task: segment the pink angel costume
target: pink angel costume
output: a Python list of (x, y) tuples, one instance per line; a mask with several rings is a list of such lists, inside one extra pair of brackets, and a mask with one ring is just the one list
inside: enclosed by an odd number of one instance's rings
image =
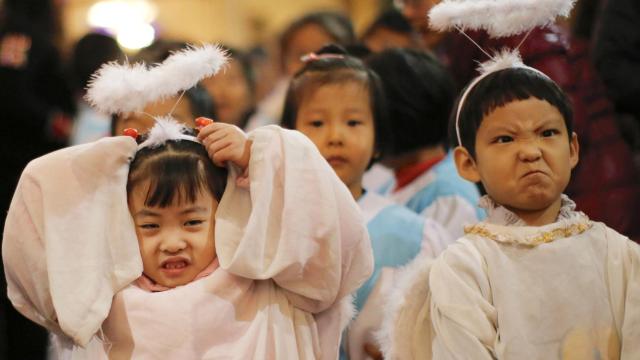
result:
[(25, 169), (11, 206), (4, 236), (3, 250), (10, 300), (21, 313), (54, 332), (58, 358), (91, 359), (337, 359), (341, 332), (352, 316), (351, 295), (372, 272), (372, 254), (367, 232), (357, 205), (349, 192), (310, 141), (298, 133), (273, 126), (253, 130), (248, 189), (237, 186), (238, 171), (231, 165), (228, 184), (216, 213), (216, 245), (218, 265), (210, 275), (183, 286), (161, 292), (149, 292), (133, 283), (142, 273), (142, 265), (132, 220), (127, 207), (126, 182), (129, 162), (136, 150), (136, 142), (128, 137), (107, 138), (94, 143), (67, 148), (35, 160)]

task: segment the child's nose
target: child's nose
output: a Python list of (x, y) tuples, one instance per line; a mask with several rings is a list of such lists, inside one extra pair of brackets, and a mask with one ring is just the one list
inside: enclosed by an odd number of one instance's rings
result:
[(342, 145), (344, 142), (344, 133), (343, 128), (337, 125), (330, 125), (329, 128), (328, 137), (329, 141), (329, 145)]
[(173, 254), (181, 251), (185, 249), (188, 243), (178, 234), (173, 233), (171, 234), (167, 234), (163, 239), (160, 245), (160, 251)]
[(540, 159), (542, 155), (542, 153), (538, 143), (534, 139), (529, 141), (524, 141), (519, 148), (519, 152), (518, 155), (520, 160), (527, 162), (536, 161)]

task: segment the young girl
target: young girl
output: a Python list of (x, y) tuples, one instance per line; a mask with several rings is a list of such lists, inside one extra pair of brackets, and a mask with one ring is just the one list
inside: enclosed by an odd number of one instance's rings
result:
[[(56, 340), (63, 356), (91, 359), (167, 358), (184, 359), (217, 358), (242, 359), (336, 359), (341, 331), (350, 318), (350, 294), (370, 276), (372, 264), (371, 251), (359, 211), (349, 193), (311, 143), (302, 135), (273, 126), (259, 129), (247, 136), (235, 126), (213, 122), (201, 129), (197, 138), (173, 121), (160, 119), (147, 139), (140, 139), (139, 144), (129, 137), (115, 137), (49, 154), (32, 162), (24, 171), (8, 217), (3, 248), (11, 301), (26, 316), (56, 333)], [(211, 162), (226, 166), (229, 173), (225, 188), (225, 169), (217, 169)]]
[[(640, 247), (604, 224), (590, 221), (563, 192), (578, 161), (578, 140), (572, 129), (572, 113), (569, 100), (559, 87), (547, 76), (508, 57), (497, 58), (495, 68), (479, 78), (466, 89), (452, 118), (456, 165), (461, 175), (470, 181), (481, 182), (487, 194), (480, 202), (489, 215), (486, 220), (465, 229), (465, 236), (442, 253), (427, 271), (416, 271), (406, 288), (422, 283), (427, 273), (429, 296), (410, 300), (415, 306), (406, 306), (397, 316), (397, 331), (392, 337), (390, 356), (409, 359), (420, 354), (432, 354), (434, 358), (515, 359), (529, 358), (598, 359), (630, 359), (640, 357)], [(412, 342), (409, 338), (404, 344), (399, 340), (407, 333), (402, 331), (425, 302), (431, 312), (418, 327), (433, 341)]]
[(403, 207), (395, 204), (375, 193), (365, 191), (362, 187), (362, 178), (365, 171), (376, 158), (380, 157), (386, 147), (386, 122), (383, 95), (378, 77), (358, 59), (348, 56), (339, 47), (332, 45), (324, 48), (317, 54), (310, 54), (303, 69), (294, 76), (287, 94), (282, 122), (284, 126), (297, 129), (310, 138), (330, 165), (349, 189), (363, 211), (369, 232), (374, 253), (374, 273), (358, 291), (356, 298), (356, 308), (361, 311), (365, 306), (376, 307), (369, 315), (362, 313), (349, 330), (348, 353), (352, 359), (365, 358), (364, 344), (377, 345), (372, 333), (378, 328), (381, 315), (380, 306), (384, 305), (380, 300), (381, 294), (370, 295), (375, 287), (384, 288), (391, 279), (388, 275), (383, 276), (383, 268), (393, 268), (406, 264), (418, 254), (421, 250), (429, 256), (434, 257), (444, 249), (451, 240), (449, 234), (433, 220), (423, 218)]

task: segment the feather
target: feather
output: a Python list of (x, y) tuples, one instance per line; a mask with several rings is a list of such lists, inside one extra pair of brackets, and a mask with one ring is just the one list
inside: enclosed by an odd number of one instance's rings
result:
[(484, 29), (493, 37), (505, 37), (522, 33), (539, 26), (544, 26), (554, 22), (557, 16), (567, 17), (576, 0), (444, 0), (431, 9), (428, 15), (431, 29), (443, 32), (451, 29), (472, 30)]
[(526, 67), (523, 62), (519, 53), (518, 50), (503, 49), (503, 50), (497, 53), (489, 60), (485, 62), (479, 64), (477, 71), (482, 75), (497, 71), (508, 68), (517, 67)]
[(200, 47), (190, 46), (186, 49), (173, 53), (162, 63), (149, 67), (142, 63), (131, 64), (127, 63), (121, 64), (114, 62), (103, 65), (92, 77), (88, 87), (86, 98), (89, 103), (103, 113), (122, 113), (142, 110), (146, 104), (154, 102), (195, 86), (199, 81), (216, 73), (227, 63), (227, 53), (218, 46), (206, 44)]
[(155, 117), (156, 122), (153, 128), (149, 131), (147, 139), (137, 147), (140, 149), (148, 147), (152, 148), (160, 146), (170, 140), (187, 140), (196, 142), (200, 142), (193, 136), (184, 134), (184, 131), (188, 128), (183, 124), (178, 122), (173, 118), (169, 116), (162, 117)]

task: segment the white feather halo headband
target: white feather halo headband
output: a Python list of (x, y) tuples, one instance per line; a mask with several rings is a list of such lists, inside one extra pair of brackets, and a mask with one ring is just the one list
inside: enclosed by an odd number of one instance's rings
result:
[(516, 49), (506, 49), (491, 56), (463, 31), (468, 30), (486, 30), (491, 37), (506, 37), (530, 31), (536, 27), (549, 25), (559, 16), (568, 16), (576, 0), (443, 0), (433, 7), (428, 14), (430, 28), (441, 32), (453, 29), (458, 30), (490, 57), (490, 61), (480, 64), (478, 69), (480, 73), (466, 88), (460, 99), (456, 112), (455, 126), (458, 145), (462, 146), (459, 124), (460, 114), (467, 97), (472, 89), (483, 79), (493, 72), (509, 68), (524, 68), (538, 73), (547, 78), (549, 77), (542, 72), (523, 63), (518, 50), (524, 39), (520, 43)]
[(444, 31), (452, 29), (471, 30), (485, 29), (491, 37), (503, 37), (510, 36), (525, 32), (538, 26), (544, 26), (554, 22), (557, 16), (568, 16), (576, 0), (442, 0), (439, 4), (433, 7), (429, 13), (430, 27), (438, 31)]
[(93, 75), (88, 87), (86, 98), (91, 105), (101, 112), (110, 114), (117, 113), (123, 113), (142, 110), (148, 104), (188, 89), (194, 86), (201, 80), (217, 73), (227, 63), (227, 53), (217, 45), (206, 44), (199, 47), (191, 46), (185, 49), (174, 53), (161, 63), (148, 67), (142, 63), (133, 64), (112, 62), (104, 65)]

